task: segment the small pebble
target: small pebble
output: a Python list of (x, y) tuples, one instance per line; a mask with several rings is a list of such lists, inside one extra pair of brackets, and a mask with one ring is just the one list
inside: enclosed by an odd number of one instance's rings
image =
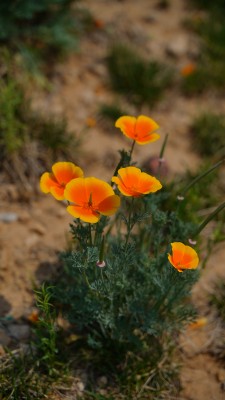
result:
[(25, 340), (29, 338), (30, 333), (30, 329), (28, 325), (26, 325), (12, 324), (8, 326), (9, 335), (14, 339), (19, 340), (17, 341), (24, 340)]
[(9, 223), (14, 222), (18, 220), (18, 215), (15, 213), (9, 213), (11, 212), (7, 213), (8, 212), (4, 213), (0, 213), (0, 221), (7, 223)]

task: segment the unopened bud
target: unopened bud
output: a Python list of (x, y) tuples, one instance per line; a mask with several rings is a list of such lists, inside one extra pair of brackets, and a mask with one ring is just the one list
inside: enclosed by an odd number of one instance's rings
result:
[(179, 195), (177, 196), (177, 200), (182, 201), (184, 200), (184, 197)]
[(104, 260), (102, 261), (97, 261), (96, 265), (101, 268), (102, 268), (106, 266), (106, 264)]
[(190, 238), (189, 237), (188, 242), (192, 245), (196, 245), (197, 241), (193, 240)]

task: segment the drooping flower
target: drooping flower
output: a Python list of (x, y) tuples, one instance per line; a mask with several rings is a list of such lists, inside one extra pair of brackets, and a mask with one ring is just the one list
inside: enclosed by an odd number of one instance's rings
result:
[(162, 186), (159, 180), (152, 176), (142, 171), (136, 167), (131, 166), (123, 168), (118, 170), (118, 176), (112, 176), (112, 182), (116, 183), (120, 192), (125, 196), (140, 197), (146, 194), (152, 193), (161, 190)]
[(180, 272), (183, 272), (183, 270), (188, 269), (195, 269), (197, 268), (199, 263), (199, 259), (198, 255), (195, 250), (191, 247), (183, 244), (184, 243), (178, 242), (173, 242), (172, 244), (171, 242), (172, 250), (172, 255), (168, 253), (168, 259), (171, 264)]
[(138, 144), (143, 145), (157, 140), (161, 137), (158, 133), (154, 133), (159, 129), (159, 125), (155, 121), (148, 117), (143, 115), (136, 117), (130, 116), (123, 116), (118, 119), (115, 124), (116, 127), (120, 128), (124, 135), (131, 139), (135, 140)]
[(64, 194), (67, 200), (74, 204), (67, 206), (67, 211), (76, 218), (80, 218), (83, 222), (95, 223), (99, 221), (101, 214), (105, 216), (109, 216), (115, 213), (120, 205), (120, 198), (114, 192), (111, 186), (107, 183), (101, 180), (94, 177), (88, 177), (86, 178), (78, 178), (71, 181), (66, 187)]
[(192, 330), (193, 329), (197, 329), (203, 327), (208, 323), (208, 319), (205, 317), (201, 317), (199, 318), (195, 321), (189, 324), (188, 327), (188, 328)]
[(79, 177), (83, 177), (83, 173), (82, 169), (71, 162), (56, 162), (52, 167), (52, 172), (47, 172), (43, 173), (40, 179), (40, 188), (42, 192), (46, 193), (50, 193), (58, 200), (64, 200), (64, 191), (66, 186), (71, 180)]

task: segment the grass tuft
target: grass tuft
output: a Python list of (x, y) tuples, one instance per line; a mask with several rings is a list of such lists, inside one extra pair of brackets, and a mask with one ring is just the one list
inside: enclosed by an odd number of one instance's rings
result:
[(197, 117), (195, 119), (192, 124), (191, 129), (192, 136), (195, 144), (195, 147), (201, 156), (212, 157), (221, 158), (225, 153), (225, 143), (224, 139), (225, 135), (225, 121), (224, 116), (217, 114), (212, 113), (204, 113)]
[(107, 64), (112, 87), (118, 92), (126, 95), (129, 101), (135, 104), (139, 104), (146, 103), (152, 106), (161, 99), (166, 88), (170, 87), (172, 80), (172, 74), (170, 69), (157, 61), (150, 61), (143, 58), (135, 51), (126, 45), (122, 44), (114, 45), (109, 52), (107, 59)]
[(60, 159), (69, 158), (72, 162), (76, 156), (80, 143), (75, 134), (68, 131), (66, 120), (62, 118), (51, 116), (46, 117), (37, 113), (32, 110), (30, 102), (27, 98), (21, 85), (14, 79), (8, 77), (0, 83), (0, 154), (2, 162), (0, 169), (15, 183), (19, 182), (26, 186), (36, 181), (41, 172), (45, 168), (49, 168), (54, 161)]

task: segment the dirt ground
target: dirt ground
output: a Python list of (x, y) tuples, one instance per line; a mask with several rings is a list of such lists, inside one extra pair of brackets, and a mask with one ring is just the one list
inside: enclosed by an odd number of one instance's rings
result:
[[(99, 105), (119, 99), (110, 89), (105, 62), (108, 48), (112, 42), (125, 39), (133, 43), (144, 55), (165, 61), (170, 64), (178, 71), (188, 63), (195, 60), (199, 50), (198, 38), (184, 27), (183, 21), (189, 16), (195, 16), (195, 12), (188, 7), (188, 0), (171, 0), (169, 9), (161, 9), (157, 0), (125, 0), (109, 2), (108, 0), (87, 0), (83, 3), (91, 11), (98, 22), (99, 28), (86, 34), (81, 40), (79, 52), (71, 55), (66, 61), (53, 67), (51, 91), (45, 92), (40, 90), (33, 93), (33, 107), (46, 113), (61, 114), (65, 115), (72, 130), (80, 134), (83, 142), (78, 164), (84, 169), (86, 176), (91, 175), (104, 179), (110, 179), (117, 160), (117, 151), (123, 147), (128, 149), (130, 143), (124, 137), (105, 127), (98, 115)], [(28, 202), (21, 202), (16, 189), (12, 184), (1, 184), (0, 193), (0, 226), (0, 314), (5, 319), (19, 319), (23, 326), (34, 305), (33, 285), (51, 276), (58, 267), (57, 253), (64, 249), (68, 240), (69, 225), (71, 218), (65, 209), (65, 205), (47, 196), (40, 194)], [(135, 114), (149, 115), (159, 123), (162, 137), (169, 132), (169, 141), (165, 156), (167, 160), (171, 174), (176, 174), (188, 169), (195, 169), (200, 163), (198, 156), (194, 151), (188, 132), (188, 128), (194, 116), (201, 111), (211, 109), (224, 112), (225, 106), (218, 94), (212, 93), (196, 98), (185, 98), (176, 86), (168, 90), (163, 100), (152, 110), (145, 106), (133, 110)], [(181, 376), (183, 389), (179, 400), (225, 400), (224, 384), (225, 380), (225, 368), (208, 352), (215, 333), (215, 321), (209, 318), (208, 323), (202, 328), (186, 331), (181, 338), (181, 349), (183, 366)], [(207, 311), (206, 302), (214, 281), (221, 277), (225, 278), (225, 252), (222, 245), (216, 248), (193, 291), (193, 297), (200, 314), (204, 316)], [(135, 148), (134, 158), (140, 163), (151, 155), (158, 155), (163, 140), (152, 144)], [(8, 339), (0, 325), (0, 340), (4, 347)], [(89, 118), (94, 118), (96, 122), (95, 126), (89, 126)], [(5, 221), (4, 214), (11, 215), (11, 221)], [(21, 332), (16, 337), (23, 339)]]

